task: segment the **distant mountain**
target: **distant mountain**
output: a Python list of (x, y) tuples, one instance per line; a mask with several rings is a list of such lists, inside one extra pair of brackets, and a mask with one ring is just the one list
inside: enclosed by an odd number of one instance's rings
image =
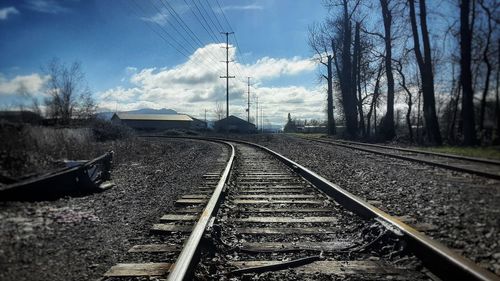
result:
[(162, 109), (158, 109), (144, 108), (145, 109), (141, 109), (129, 111), (120, 112), (122, 113), (139, 114), (178, 114), (175, 110), (163, 108)]
[[(128, 111), (120, 111), (119, 113), (140, 114), (178, 114), (175, 110), (163, 108), (161, 109), (157, 109), (145, 108), (143, 109), (134, 110)], [(97, 113), (97, 118), (99, 118), (105, 120), (110, 120), (115, 112), (99, 112), (101, 113)]]

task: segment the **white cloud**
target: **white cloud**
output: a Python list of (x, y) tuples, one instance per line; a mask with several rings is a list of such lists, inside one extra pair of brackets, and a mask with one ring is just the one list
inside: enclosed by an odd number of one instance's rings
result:
[(16, 76), (10, 80), (3, 78), (5, 77), (0, 76), (0, 95), (14, 95), (19, 93), (19, 91), (24, 90), (31, 94), (39, 93), (49, 78), (49, 76), (41, 76), (35, 73), (30, 75), (20, 76)]
[(247, 5), (230, 5), (222, 7), (222, 10), (226, 11), (229, 10), (262, 10), (263, 8), (263, 6), (256, 4), (251, 4)]
[(64, 6), (59, 2), (54, 0), (28, 0), (26, 3), (26, 7), (31, 10), (43, 13), (56, 14), (68, 12), (70, 11), (70, 9)]
[[(226, 92), (225, 80), (218, 77), (225, 74), (225, 64), (219, 62), (225, 59), (225, 51), (220, 44), (210, 44), (195, 51), (185, 63), (167, 68), (152, 68), (138, 69), (130, 66), (125, 69), (133, 86), (129, 88), (117, 87), (96, 94), (101, 109), (118, 110), (124, 110), (137, 109), (142, 107), (161, 108), (169, 108), (199, 117), (203, 117), (206, 108), (208, 118), (213, 119), (216, 100), (224, 104)], [(287, 58), (276, 58), (264, 57), (251, 64), (244, 65), (232, 63), (230, 67), (230, 75), (238, 75), (237, 79), (230, 79), (230, 114), (242, 117), (246, 117), (247, 91), (247, 85), (243, 78), (248, 73), (252, 73), (254, 83), (261, 84), (267, 83), (284, 76), (292, 76), (314, 71), (315, 65), (310, 58), (303, 59), (299, 57)], [(321, 89), (300, 86), (272, 87), (267, 86), (251, 90), (253, 96), (256, 92), (268, 121), (274, 123), (283, 123), (289, 111), (294, 117), (322, 119), (325, 95)], [(251, 116), (255, 115), (254, 100), (252, 96)], [(234, 57), (235, 48), (231, 48), (230, 53), (230, 59)], [(206, 58), (211, 58), (209, 63)]]
[(307, 72), (312, 71), (317, 67), (313, 60), (309, 59), (302, 59), (299, 57), (294, 57), (291, 59), (278, 59), (267, 57), (263, 58), (258, 60), (255, 64), (245, 67), (245, 69), (248, 73), (252, 73), (252, 75), (260, 79), (273, 78), (278, 77), (284, 75), (294, 75), (298, 74), (302, 72)]
[(10, 17), (8, 16), (11, 15), (19, 14), (19, 12), (16, 8), (11, 6), (12, 7), (8, 7), (2, 8), (0, 10), (0, 20), (6, 20)]

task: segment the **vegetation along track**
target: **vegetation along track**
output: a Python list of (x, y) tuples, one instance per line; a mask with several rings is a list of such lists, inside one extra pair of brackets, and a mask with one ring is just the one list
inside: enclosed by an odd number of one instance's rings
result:
[(305, 137), (301, 137), (304, 139), (316, 142), (338, 146), (348, 148), (395, 158), (417, 162), (443, 168), (451, 170), (473, 174), (489, 178), (500, 180), (500, 161), (494, 160), (471, 157), (424, 151), (420, 150), (403, 148), (373, 144), (339, 140), (327, 140)]
[(382, 279), (405, 280), (430, 280), (436, 275), (445, 280), (499, 280), (497, 276), (484, 270), (448, 249), (296, 163), (266, 148), (253, 144), (241, 142), (224, 142), (233, 150), (224, 168), (222, 157), (214, 164), (214, 173), (206, 174), (207, 184), (198, 188), (197, 194), (186, 195), (177, 201), (179, 208), (174, 214), (168, 214), (161, 218), (164, 223), (154, 225), (152, 231), (160, 234), (154, 244), (134, 246), (130, 251), (143, 253), (140, 263), (119, 264), (111, 268), (104, 276), (109, 279), (168, 275), (168, 280), (187, 280), (193, 278), (201, 280), (252, 279), (258, 274), (258, 279), (277, 280), (318, 280), (378, 280)]

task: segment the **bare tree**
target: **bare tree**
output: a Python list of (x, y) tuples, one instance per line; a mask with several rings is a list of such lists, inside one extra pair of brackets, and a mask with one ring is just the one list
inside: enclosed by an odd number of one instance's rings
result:
[(17, 90), (16, 91), (18, 96), (22, 97), (24, 99), (29, 99), (28, 104), (22, 104), (23, 109), (25, 105), (27, 105), (30, 111), (40, 116), (42, 116), (42, 112), (38, 99), (35, 95), (35, 93), (30, 92), (25, 84), (21, 84)]
[(367, 114), (367, 120), (366, 137), (370, 138), (371, 130), (371, 118), (373, 113), (374, 119), (374, 128), (376, 132), (376, 124), (377, 120), (376, 115), (376, 109), (378, 102), (378, 98), (380, 94), (380, 82), (383, 72), (382, 73), (383, 68), (383, 64), (381, 62), (378, 68), (378, 69), (374, 87), (374, 90), (372, 96), (372, 101), (371, 101), (369, 110)]
[(429, 142), (436, 145), (441, 145), (442, 141), (436, 112), (435, 103), (434, 82), (433, 69), (429, 36), (427, 25), (426, 4), (425, 0), (420, 0), (420, 28), (423, 44), (424, 54), (421, 53), (420, 45), (419, 32), (417, 28), (417, 24), (414, 0), (409, 0), (410, 12), (410, 19), (414, 45), (414, 50), (420, 72), (422, 86), (423, 108), (425, 123), (426, 135)]
[[(68, 66), (57, 59), (53, 59), (48, 65), (45, 71), (49, 78), (47, 89), (48, 98), (46, 98), (45, 103), (47, 107), (47, 114), (48, 116), (57, 120), (62, 124), (66, 124), (70, 123), (72, 117), (75, 116), (76, 110), (74, 109), (80, 110), (80, 105), (82, 104), (88, 108), (84, 110), (89, 115), (95, 107), (89, 89), (86, 85), (84, 73), (81, 68), (81, 63), (75, 62)], [(94, 105), (89, 107), (90, 103)]]
[(309, 28), (309, 45), (316, 53), (317, 57), (317, 61), (321, 64), (326, 67), (327, 71), (327, 75), (321, 75), (327, 82), (327, 118), (328, 122), (327, 129), (329, 135), (336, 135), (336, 128), (334, 115), (333, 96), (333, 81), (332, 64), (333, 58), (332, 54), (329, 54), (328, 51), (329, 41), (334, 40), (327, 36), (324, 27), (319, 27), (316, 25), (314, 25)]
[(362, 79), (361, 74), (362, 62), (363, 58), (362, 53), (361, 39), (360, 36), (361, 24), (358, 20), (355, 25), (355, 38), (354, 43), (353, 64), (352, 81), (351, 83), (353, 87), (352, 93), (357, 93), (357, 106), (359, 117), (359, 128), (363, 136), (367, 135), (366, 134), (365, 129), (364, 118), (363, 105), (363, 101), (361, 87), (361, 81)]
[(460, 78), (462, 90), (462, 111), (463, 133), (463, 145), (474, 145), (476, 142), (476, 135), (475, 122), (473, 98), (474, 92), (472, 86), (471, 59), (471, 48), (473, 25), (474, 21), (470, 22), (469, 18), (471, 14), (471, 0), (460, 0), (460, 49), (461, 57), (460, 61), (461, 71)]
[(345, 0), (339, 1), (329, 0), (330, 7), (335, 7), (340, 6), (342, 10), (340, 18), (336, 20), (330, 20), (329, 25), (336, 35), (331, 44), (334, 64), (341, 93), (341, 98), (345, 121), (347, 137), (353, 138), (357, 136), (358, 124), (357, 97), (356, 96), (356, 85), (352, 83), (353, 79), (352, 77), (353, 73), (351, 48), (352, 44), (352, 27), (351, 20), (352, 16), (356, 11), (361, 1), (351, 1)]
[(384, 139), (389, 140), (395, 138), (394, 111), (394, 80), (392, 68), (392, 36), (391, 32), (392, 22), (392, 11), (389, 5), (390, 0), (380, 0), (380, 4), (382, 9), (382, 14), (384, 26), (385, 33), (383, 37), (385, 45), (385, 72), (387, 80), (387, 109), (386, 114), (381, 125), (380, 131)]
[[(496, 125), (496, 132), (495, 141), (499, 142), (500, 138), (500, 103), (499, 92), (500, 72), (500, 68), (497, 66), (496, 80), (495, 87), (495, 105)], [(499, 64), (500, 64), (500, 51), (497, 52), (498, 56), (498, 59), (497, 64)], [(500, 47), (500, 40), (499, 38), (498, 43), (499, 49)]]
[(413, 133), (411, 119), (412, 110), (413, 102), (413, 97), (412, 93), (409, 89), (407, 84), (406, 77), (403, 71), (403, 65), (401, 61), (402, 60), (393, 60), (397, 63), (395, 69), (399, 75), (400, 76), (399, 85), (403, 88), (406, 93), (406, 102), (408, 107), (406, 115), (406, 121), (409, 135), (410, 143), (414, 142), (413, 141)]
[(217, 100), (215, 103), (215, 107), (214, 112), (217, 118), (217, 120), (219, 120), (223, 119), (225, 115), (225, 111), (223, 105)]
[(483, 133), (484, 127), (485, 112), (486, 106), (486, 101), (487, 95), (489, 91), (490, 82), (490, 78), (492, 70), (492, 65), (490, 59), (490, 51), (491, 39), (493, 32), (493, 17), (491, 9), (486, 5), (484, 0), (480, 0), (479, 3), (487, 16), (487, 26), (488, 26), (486, 34), (486, 39), (485, 46), (483, 52), (483, 61), (486, 66), (485, 82), (482, 95), (480, 107), (480, 115), (479, 124), (480, 132)]
[(75, 112), (75, 116), (78, 118), (87, 120), (90, 119), (94, 118), (95, 114), (97, 110), (97, 106), (95, 101), (92, 96), (90, 91), (87, 90), (82, 93), (77, 101), (76, 106), (74, 110)]

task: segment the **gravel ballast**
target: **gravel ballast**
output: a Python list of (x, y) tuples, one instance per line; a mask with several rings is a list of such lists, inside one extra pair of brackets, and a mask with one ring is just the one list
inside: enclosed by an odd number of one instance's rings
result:
[(500, 275), (500, 181), (493, 180), (467, 174), (454, 172), (448, 170), (331, 145), (317, 143), (286, 135), (263, 135), (245, 137), (245, 139), (265, 146), (281, 154), (316, 172), (334, 183), (394, 216), (398, 216), (404, 221), (419, 228), (428, 235), (436, 239), (482, 266)]
[(131, 140), (104, 144), (115, 151), (114, 167), (112, 171), (112, 179), (116, 186), (104, 192), (77, 198), (66, 197), (54, 201), (32, 202), (0, 202), (0, 280), (96, 280), (115, 263), (125, 261), (128, 249), (140, 238), (149, 235), (149, 228), (164, 214), (173, 208), (174, 200), (189, 189), (203, 181), (202, 175), (209, 171), (215, 159), (225, 152), (222, 145), (200, 141), (184, 140)]

